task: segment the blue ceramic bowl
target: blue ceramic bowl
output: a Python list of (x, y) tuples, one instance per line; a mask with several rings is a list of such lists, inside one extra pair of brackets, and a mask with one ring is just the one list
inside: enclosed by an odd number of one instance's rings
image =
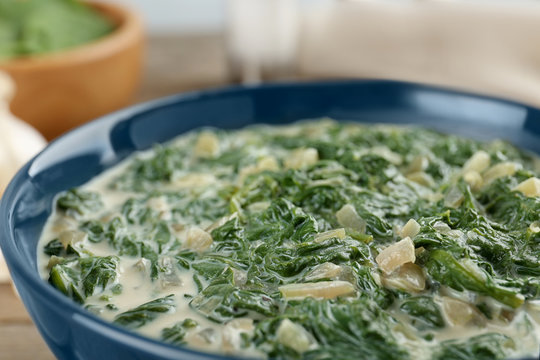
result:
[(413, 84), (383, 81), (347, 81), (341, 82), (278, 84), (253, 87), (239, 87), (178, 95), (140, 105), (106, 116), (74, 130), (55, 141), (19, 171), (5, 192), (0, 205), (0, 243), (16, 286), (25, 305), (42, 335), (58, 359), (219, 359), (223, 357), (175, 347), (128, 332), (96, 317), (54, 289), (39, 277), (36, 262), (36, 246), (42, 227), (51, 212), (53, 197), (59, 192), (82, 184), (137, 150), (144, 150), (156, 143), (168, 140), (179, 134), (200, 126), (212, 126), (224, 128), (236, 128), (259, 122), (275, 124), (325, 116), (337, 119), (384, 123), (417, 124), (443, 131), (480, 139), (501, 138), (506, 139), (521, 147), (540, 154), (540, 110), (516, 103)]

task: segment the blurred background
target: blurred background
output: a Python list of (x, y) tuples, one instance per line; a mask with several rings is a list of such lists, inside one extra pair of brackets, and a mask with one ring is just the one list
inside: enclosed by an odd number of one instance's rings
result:
[[(296, 78), (305, 79), (347, 77), (397, 79), (435, 84), (501, 96), (539, 105), (540, 65), (539, 33), (540, 3), (536, 0), (288, 0), (153, 0), (113, 0), (137, 9), (144, 18), (149, 39), (143, 84), (155, 91), (166, 93), (233, 82), (254, 82)], [(143, 85), (142, 98), (150, 98), (155, 94)], [(175, 65), (165, 63), (169, 60), (179, 65), (174, 72), (167, 71)]]
[[(49, 141), (84, 122), (131, 104), (181, 92), (235, 84), (253, 84), (276, 81), (348, 78), (404, 80), (431, 84), (502, 97), (540, 107), (540, 0), (203, 0), (109, 0), (81, 3), (75, 0), (0, 0), (0, 193), (16, 170)], [(8, 284), (9, 276), (0, 256), (0, 359), (53, 359), (52, 355), (39, 337), (29, 318)]]
[[(264, 81), (340, 78), (383, 78), (429, 83), (513, 99), (540, 106), (540, 31), (540, 0), (223, 0), (105, 0), (107, 5), (90, 1), (94, 10), (109, 21), (110, 29), (102, 28), (73, 11), (43, 11), (43, 4), (74, 4), (77, 0), (1, 0), (0, 5), (0, 67), (14, 79), (18, 89), (11, 103), (11, 111), (36, 128), (49, 140), (83, 122), (127, 105), (179, 92), (238, 83), (258, 83)], [(70, 28), (92, 29), (95, 33), (75, 34), (69, 39)], [(15, 51), (4, 46), (17, 37), (25, 37), (16, 44)], [(31, 4), (25, 10), (20, 4)]]

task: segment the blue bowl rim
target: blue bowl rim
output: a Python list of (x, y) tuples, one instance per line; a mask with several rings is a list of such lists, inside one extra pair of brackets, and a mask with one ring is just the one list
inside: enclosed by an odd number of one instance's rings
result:
[[(236, 85), (206, 89), (175, 94), (135, 104), (92, 120), (65, 133), (52, 141), (40, 152), (19, 169), (8, 185), (0, 199), (0, 220), (5, 220), (11, 225), (14, 205), (13, 201), (21, 184), (28, 180), (28, 171), (33, 163), (54, 144), (62, 141), (66, 138), (85, 131), (91, 127), (107, 123), (116, 123), (133, 117), (142, 113), (177, 103), (197, 100), (231, 94), (268, 89), (303, 88), (310, 88), (338, 86), (358, 86), (370, 84), (377, 84), (400, 85), (421, 90), (426, 90), (449, 96), (460, 96), (523, 108), (529, 111), (540, 112), (540, 108), (513, 100), (505, 99), (494, 96), (474, 93), (453, 88), (414, 82), (384, 79), (328, 79), (313, 81), (282, 81), (253, 85)], [(24, 265), (19, 257), (7, 242), (16, 242), (11, 226), (2, 226), (0, 233), (0, 245), (10, 272), (15, 272), (27, 282), (26, 286), (36, 287), (48, 298), (71, 311), (70, 317), (78, 316), (88, 323), (102, 327), (126, 337), (138, 340), (139, 347), (143, 347), (145, 343), (164, 350), (169, 354), (175, 353), (179, 355), (189, 353), (202, 359), (236, 359), (231, 357), (209, 352), (205, 352), (185, 347), (178, 347), (150, 337), (145, 336), (116, 325), (95, 315), (56, 290), (40, 277), (37, 270)]]

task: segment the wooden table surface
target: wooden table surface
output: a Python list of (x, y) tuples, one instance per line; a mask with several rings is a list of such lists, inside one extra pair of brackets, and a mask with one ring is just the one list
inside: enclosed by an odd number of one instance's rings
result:
[[(227, 66), (223, 40), (221, 36), (213, 35), (182, 36), (148, 38), (146, 53), (146, 61), (140, 90), (133, 102), (139, 102), (180, 92), (223, 85), (228, 82)], [(0, 284), (0, 360), (50, 360), (55, 358), (39, 335), (24, 307), (13, 291), (9, 284)]]

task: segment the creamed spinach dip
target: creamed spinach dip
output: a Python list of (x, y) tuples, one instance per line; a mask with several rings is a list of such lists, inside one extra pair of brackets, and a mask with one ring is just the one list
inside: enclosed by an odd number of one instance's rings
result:
[(322, 120), (277, 127), (256, 126), (234, 131), (206, 129), (185, 134), (170, 142), (134, 156), (85, 185), (59, 195), (39, 245), (39, 266), (51, 285), (91, 311), (113, 323), (178, 346), (188, 346), (218, 353), (284, 359), (495, 359), (538, 354), (540, 333), (540, 187), (538, 159), (502, 141), (485, 143), (413, 127), (350, 124)]

